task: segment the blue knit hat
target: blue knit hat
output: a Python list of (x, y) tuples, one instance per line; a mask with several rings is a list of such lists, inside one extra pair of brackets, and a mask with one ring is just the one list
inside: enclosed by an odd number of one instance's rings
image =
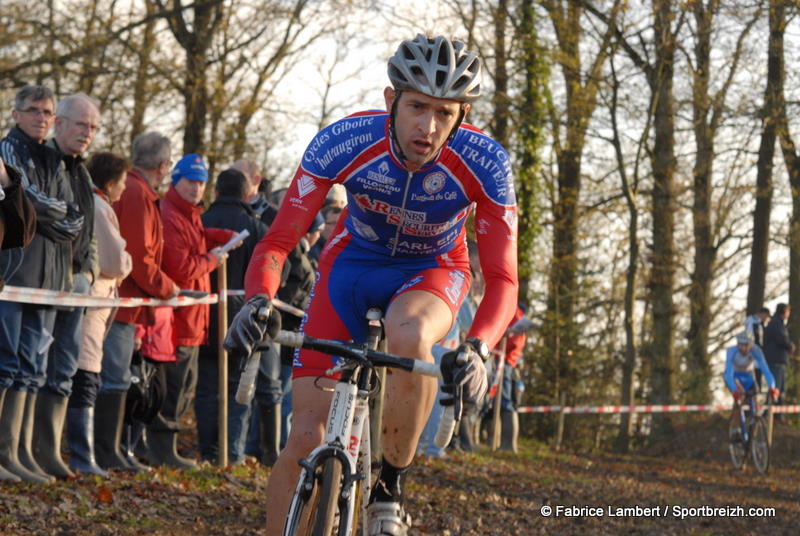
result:
[(208, 169), (202, 157), (197, 154), (191, 153), (182, 157), (177, 163), (173, 169), (171, 176), (173, 186), (182, 178), (186, 178), (188, 180), (204, 182), (208, 182)]

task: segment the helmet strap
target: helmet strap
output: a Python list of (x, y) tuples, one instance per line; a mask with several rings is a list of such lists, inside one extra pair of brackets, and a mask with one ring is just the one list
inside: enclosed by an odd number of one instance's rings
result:
[(466, 108), (465, 104), (461, 103), (460, 106), (459, 115), (458, 119), (447, 138), (448, 143), (452, 139), (462, 123), (465, 117), (466, 113)]
[(397, 108), (400, 97), (403, 90), (395, 89), (395, 95), (390, 112), (390, 123), (389, 127), (391, 140), (393, 144), (398, 157), (401, 162), (405, 162), (406, 158), (396, 134), (395, 121)]

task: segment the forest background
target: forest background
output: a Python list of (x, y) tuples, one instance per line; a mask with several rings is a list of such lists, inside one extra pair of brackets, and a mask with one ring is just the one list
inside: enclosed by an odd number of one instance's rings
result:
[[(174, 138), (176, 153), (199, 152), (208, 159), (212, 176), (239, 157), (253, 158), (277, 186), (289, 181), (304, 146), (318, 128), (350, 112), (381, 107), (386, 61), (399, 41), (421, 32), (459, 37), (485, 59), (484, 94), (469, 119), (505, 145), (513, 157), (520, 216), (521, 299), (530, 303), (540, 327), (528, 343), (521, 371), (527, 386), (524, 404), (705, 403), (721, 396), (723, 353), (749, 313), (784, 300), (800, 313), (800, 174), (798, 107), (798, 5), (788, 0), (625, 1), (621, 0), (440, 0), (402, 4), (380, 0), (51, 0), (39, 2), (4, 0), (0, 5), (0, 93), (5, 110), (0, 127), (10, 128), (14, 92), (23, 84), (42, 83), (61, 96), (81, 90), (101, 101), (103, 126), (92, 148), (128, 154), (132, 138), (146, 130), (158, 130)], [(569, 422), (564, 437), (574, 442), (601, 443), (624, 451), (642, 441), (669, 434), (674, 420), (668, 413), (629, 419), (627, 415)], [(532, 417), (524, 421), (525, 432), (545, 439), (554, 432), (552, 419)], [(798, 402), (800, 366), (790, 365), (786, 402)], [(789, 338), (800, 343), (800, 314), (788, 319)]]

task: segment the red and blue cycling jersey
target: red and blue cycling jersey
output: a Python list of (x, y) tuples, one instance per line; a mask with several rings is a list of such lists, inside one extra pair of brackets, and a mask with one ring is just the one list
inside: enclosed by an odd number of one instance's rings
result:
[(474, 206), (475, 226), (482, 270), (486, 281), (485, 297), (478, 310), (470, 333), (493, 346), (500, 338), (516, 307), (518, 290), (516, 245), (517, 210), (509, 157), (501, 145), (473, 126), (462, 124), (434, 159), (413, 173), (403, 166), (390, 139), (388, 114), (384, 112), (363, 112), (338, 121), (319, 132), (307, 147), (278, 214), (269, 231), (257, 246), (248, 269), (245, 284), (248, 297), (261, 292), (274, 297), (280, 282), (280, 269), (287, 255), (307, 229), (333, 183), (343, 184), (347, 192), (348, 205), (326, 246), (323, 256), (343, 241), (363, 255), (398, 265), (418, 262), (421, 269), (434, 265), (468, 267), (465, 222)]

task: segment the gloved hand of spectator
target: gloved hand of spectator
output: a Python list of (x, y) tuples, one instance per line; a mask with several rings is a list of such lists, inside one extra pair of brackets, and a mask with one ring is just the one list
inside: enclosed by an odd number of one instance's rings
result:
[(487, 379), (485, 366), (481, 358), (472, 346), (468, 343), (462, 343), (459, 347), (444, 354), (441, 361), (441, 367), (443, 378), (443, 391), (447, 393), (454, 393), (454, 386), (461, 385), (464, 403), (478, 404), (487, 392)]
[(258, 294), (249, 299), (234, 317), (229, 327), (223, 344), (227, 351), (238, 350), (244, 352), (249, 355), (252, 351), (254, 344), (267, 338), (273, 339), (281, 329), (281, 315), (273, 306), (270, 300), (266, 295)]
[(777, 402), (780, 396), (780, 391), (778, 388), (774, 387), (770, 387), (768, 391), (768, 395), (770, 399), (774, 402)]
[(742, 400), (744, 396), (744, 390), (740, 388), (738, 388), (732, 392), (732, 397), (733, 395), (734, 400), (738, 402)]

